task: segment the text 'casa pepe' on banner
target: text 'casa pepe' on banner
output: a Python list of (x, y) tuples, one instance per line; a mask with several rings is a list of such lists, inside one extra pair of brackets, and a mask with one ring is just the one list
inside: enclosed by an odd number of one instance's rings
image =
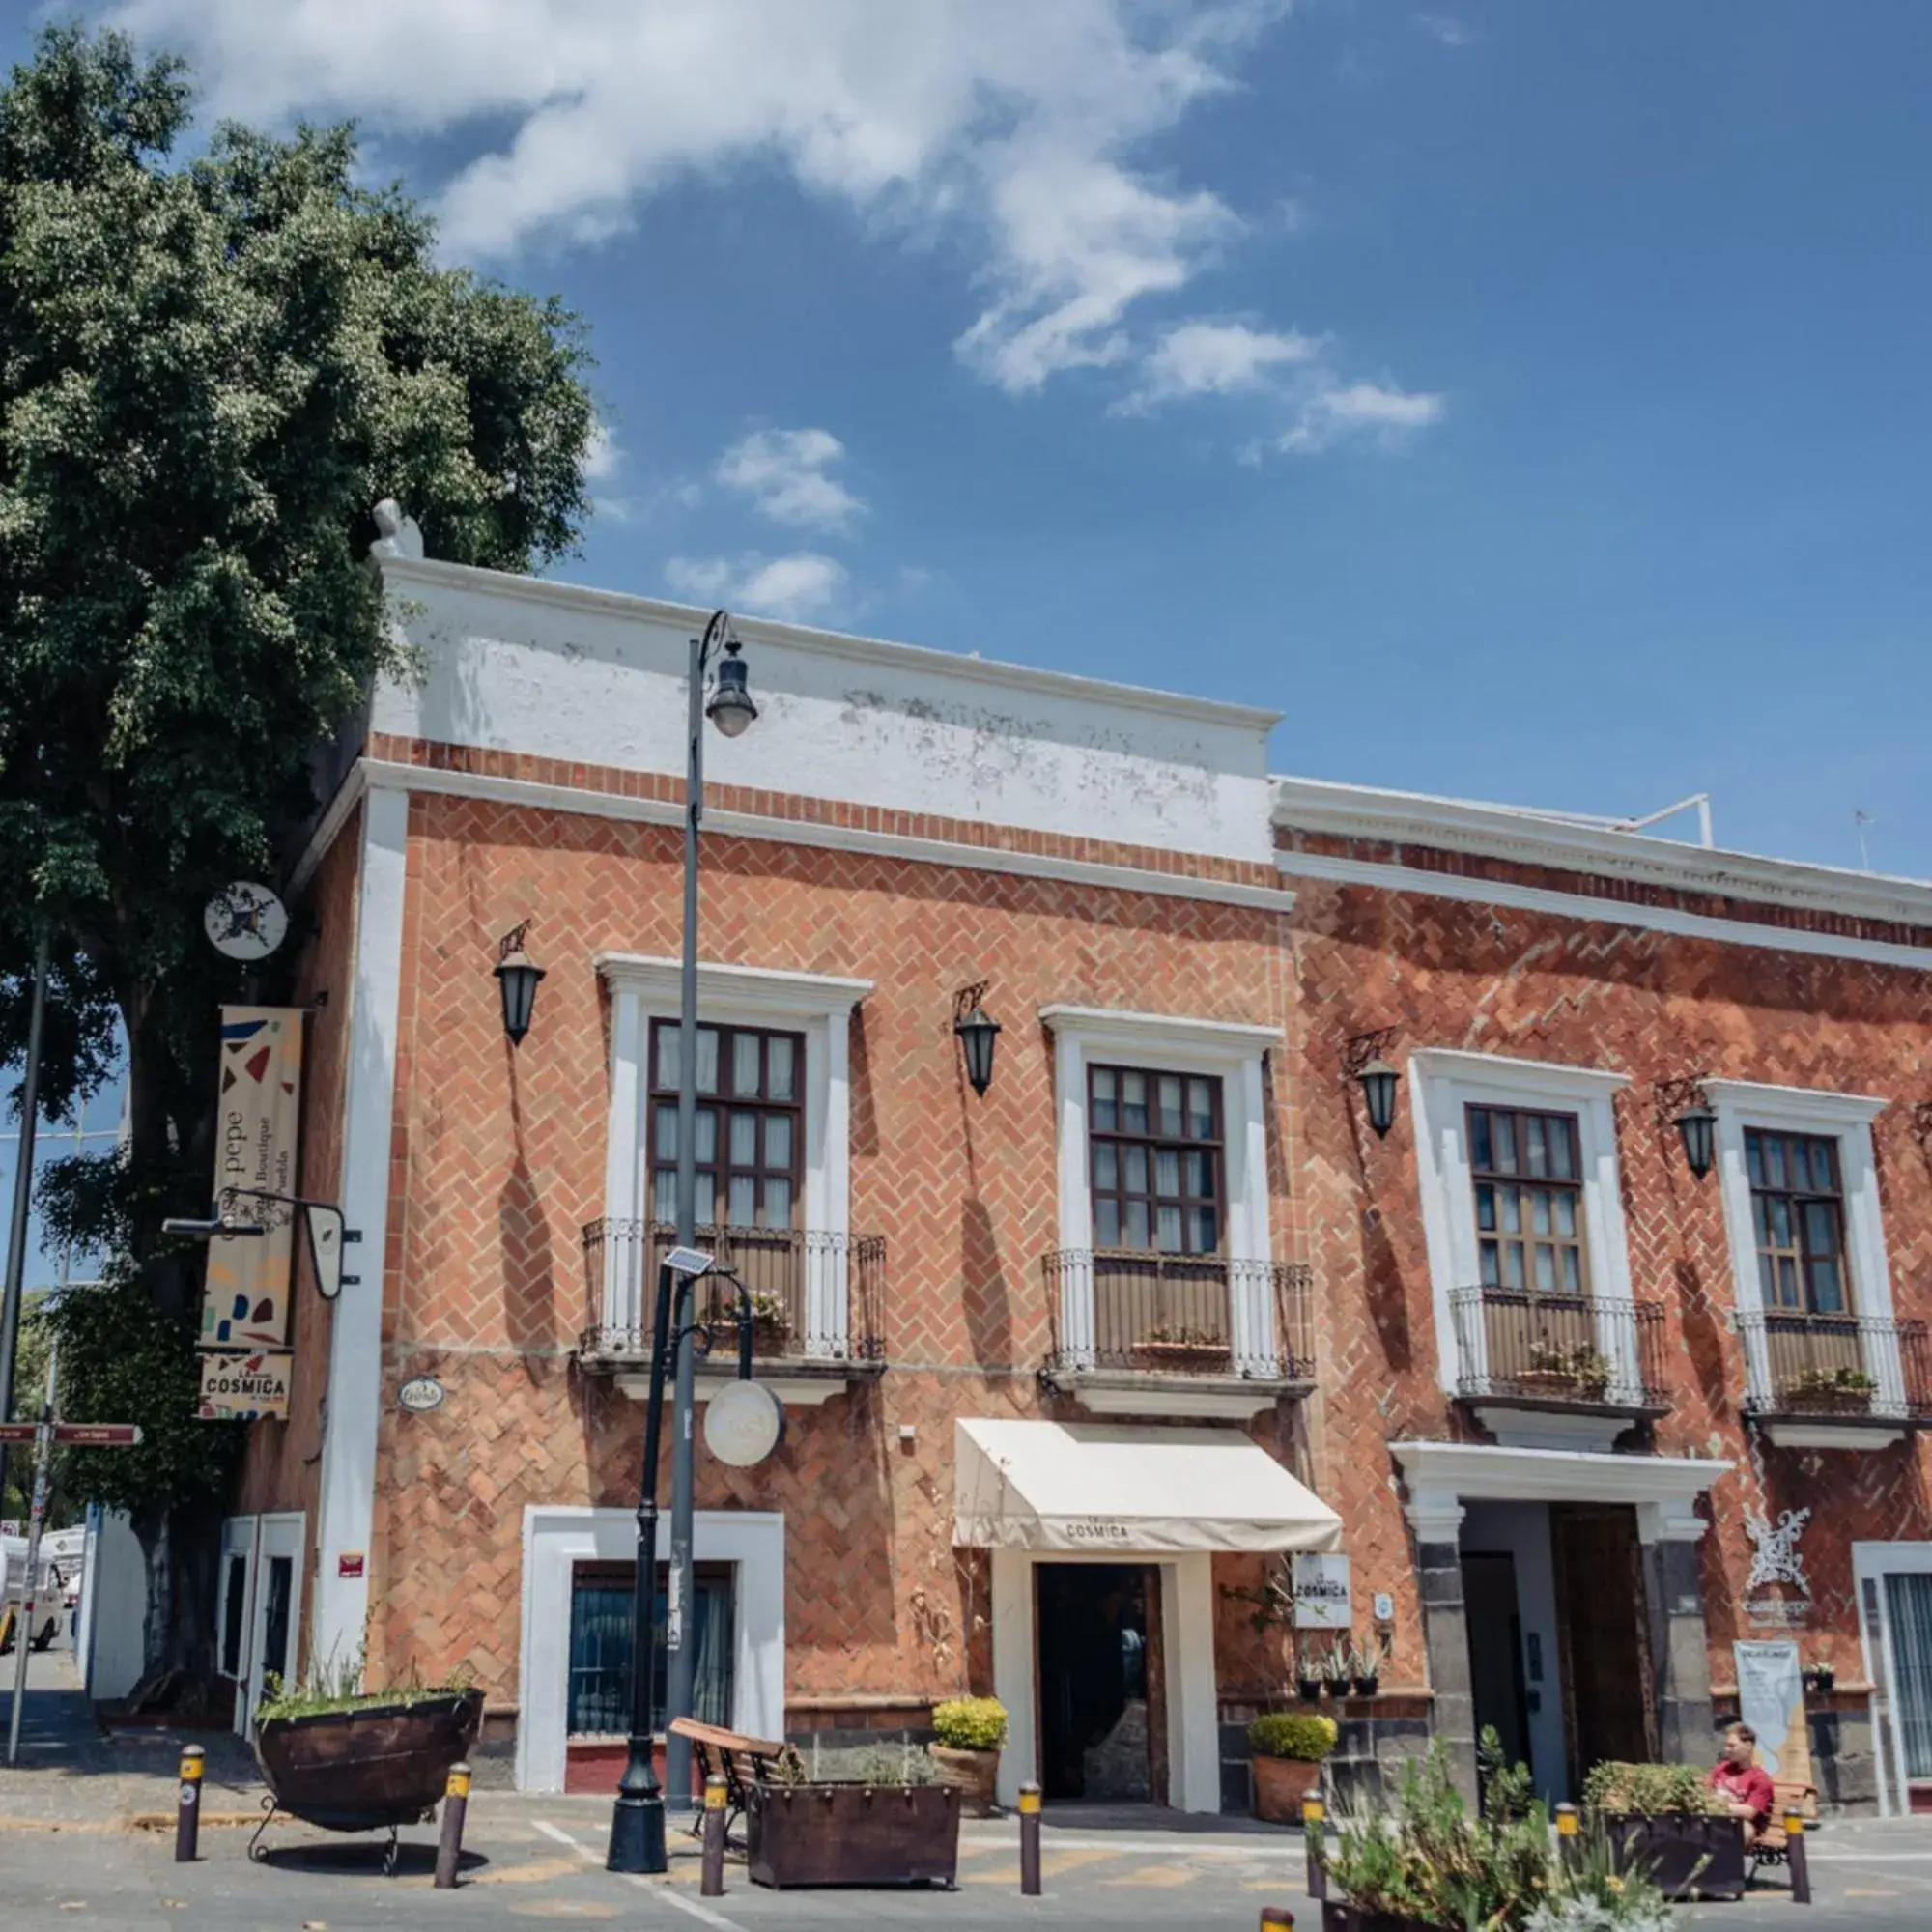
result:
[[(261, 1234), (211, 1239), (200, 1334), (203, 1417), (287, 1413), (290, 1319), (297, 1208), (242, 1193), (231, 1202), (238, 1219), (263, 1229)], [(228, 1189), (250, 1189), (287, 1196), (295, 1194), (304, 1016), (301, 1009), (232, 1007), (221, 1012), (213, 1193), (218, 1205)], [(256, 1358), (252, 1374), (235, 1373), (242, 1357)]]

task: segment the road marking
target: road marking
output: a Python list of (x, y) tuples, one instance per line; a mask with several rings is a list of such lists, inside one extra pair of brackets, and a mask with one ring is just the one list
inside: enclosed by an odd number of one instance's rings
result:
[[(656, 1884), (648, 1876), (638, 1874), (614, 1874), (672, 1907), (723, 1932), (743, 1932), (743, 1928), (700, 1900), (688, 1898)], [(536, 1829), (559, 1843), (567, 1845), (582, 1859), (596, 1864), (603, 1864), (603, 1856), (546, 1820), (534, 1820)]]
[(1122, 1877), (1100, 1880), (1099, 1884), (1108, 1888), (1174, 1888), (1196, 1882), (1201, 1874), (1183, 1867), (1172, 1865), (1153, 1865)]
[[(1169, 1833), (1152, 1842), (1133, 1843), (1126, 1833), (1118, 1838), (1102, 1836), (1062, 1836), (1043, 1833), (1042, 1845), (1046, 1854), (1056, 1850), (1100, 1851), (1122, 1857), (1167, 1860), (1181, 1858), (1292, 1860), (1306, 1856), (1298, 1836), (1277, 1844), (1262, 1838), (1244, 1844), (1198, 1843)], [(1017, 1856), (1017, 1837), (976, 1836), (960, 1840), (961, 1857), (1002, 1848)]]
[(1808, 1862), (1846, 1862), (1850, 1863), (1893, 1862), (1918, 1862), (1932, 1861), (1932, 1851), (1889, 1853), (1824, 1853), (1809, 1851)]

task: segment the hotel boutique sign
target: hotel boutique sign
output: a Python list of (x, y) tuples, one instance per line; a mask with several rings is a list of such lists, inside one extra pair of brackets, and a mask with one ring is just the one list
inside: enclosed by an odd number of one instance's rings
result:
[[(288, 1343), (294, 1266), (296, 1208), (281, 1202), (245, 1198), (248, 1220), (264, 1232), (254, 1236), (216, 1236), (210, 1241), (199, 1342), (202, 1358), (200, 1415), (208, 1420), (230, 1416), (287, 1415), (291, 1358)], [(218, 1202), (234, 1189), (295, 1195), (304, 1019), (301, 1009), (229, 1006), (221, 1013), (213, 1193)]]

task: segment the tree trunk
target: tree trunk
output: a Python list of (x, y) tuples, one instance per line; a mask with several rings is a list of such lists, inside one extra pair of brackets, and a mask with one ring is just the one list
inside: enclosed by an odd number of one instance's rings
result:
[(193, 1686), (209, 1684), (216, 1672), (216, 1614), (222, 1514), (218, 1503), (206, 1503), (143, 1510), (131, 1520), (145, 1561), (144, 1675), (150, 1679), (179, 1670)]

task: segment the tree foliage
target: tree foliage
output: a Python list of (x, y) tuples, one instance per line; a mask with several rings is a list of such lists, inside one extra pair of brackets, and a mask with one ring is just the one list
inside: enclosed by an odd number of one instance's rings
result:
[(228, 125), (184, 162), (193, 98), (179, 61), (140, 58), (123, 37), (52, 29), (0, 93), (0, 1059), (19, 1057), (36, 928), (51, 929), (55, 963), (42, 1107), (56, 1114), (101, 1078), (120, 1020), (129, 1059), (129, 1143), (121, 1156), (70, 1187), (127, 1261), (107, 1294), (126, 1308), (128, 1346), (152, 1367), (149, 1467), (167, 1462), (155, 1406), (175, 1405), (201, 1270), (156, 1237), (162, 1214), (204, 1209), (209, 1192), (216, 1006), (242, 986), (201, 935), (201, 908), (212, 891), (234, 877), (276, 878), (314, 810), (316, 754), (353, 721), (394, 648), (366, 558), (375, 502), (392, 496), (419, 522), (432, 556), (523, 571), (571, 550), (586, 505), (581, 469), (593, 420), (580, 324), (563, 308), (437, 264), (431, 222), (398, 190), (359, 186), (353, 130), (302, 127), (284, 139)]

